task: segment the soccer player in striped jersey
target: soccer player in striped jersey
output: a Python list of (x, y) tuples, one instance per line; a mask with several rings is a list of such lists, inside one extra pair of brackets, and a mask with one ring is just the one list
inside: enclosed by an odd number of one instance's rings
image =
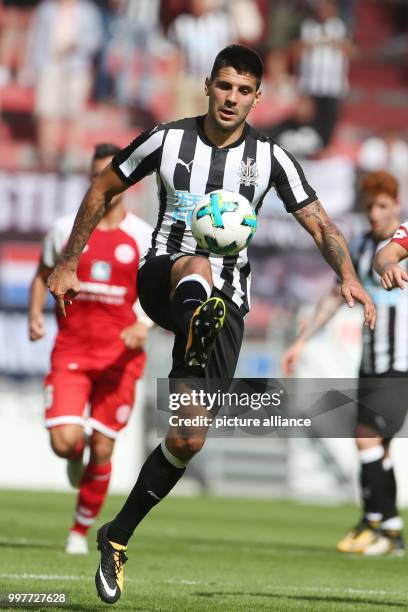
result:
[[(55, 269), (49, 280), (49, 287), (64, 314), (64, 299), (74, 295), (78, 289), (76, 274), (77, 261), (84, 245), (111, 198), (150, 173), (156, 173), (160, 209), (150, 247), (142, 260), (138, 278), (141, 304), (146, 313), (162, 327), (175, 333), (171, 378), (185, 379), (197, 377), (229, 379), (234, 375), (242, 340), (244, 325), (243, 318), (249, 309), (250, 268), (246, 250), (235, 256), (216, 256), (198, 248), (190, 230), (190, 218), (195, 205), (204, 194), (221, 188), (243, 194), (259, 213), (265, 195), (272, 186), (276, 187), (285, 207), (312, 236), (323, 255), (341, 279), (341, 292), (350, 307), (356, 300), (364, 304), (366, 325), (375, 326), (375, 307), (356, 276), (344, 238), (325, 212), (314, 191), (307, 182), (299, 163), (288, 153), (252, 128), (245, 119), (259, 99), (263, 66), (259, 56), (247, 47), (233, 45), (222, 50), (216, 57), (211, 74), (206, 79), (204, 89), (208, 99), (208, 111), (205, 116), (189, 118), (158, 126), (144, 133), (116, 156), (109, 167), (94, 181), (80, 208), (62, 261)], [(97, 592), (103, 600), (112, 603), (121, 596), (124, 569), (116, 551), (123, 552), (134, 530), (151, 508), (167, 495), (184, 473), (188, 461), (201, 449), (207, 434), (207, 427), (178, 430), (171, 427), (166, 438), (147, 458), (135, 486), (117, 517), (99, 530), (97, 539), (102, 559), (96, 576)]]
[[(392, 175), (383, 171), (369, 173), (362, 182), (361, 188), (364, 210), (372, 229), (357, 238), (350, 247), (354, 265), (363, 284), (372, 297), (377, 309), (377, 324), (374, 331), (364, 326), (362, 339), (363, 347), (360, 368), (359, 400), (355, 433), (361, 468), (360, 482), (363, 511), (360, 522), (336, 546), (340, 552), (362, 553), (367, 555), (404, 554), (404, 545), (401, 533), (403, 523), (396, 506), (397, 489), (389, 448), (391, 440), (403, 424), (407, 409), (405, 396), (391, 391), (378, 398), (365, 394), (364, 379), (371, 378), (378, 380), (378, 391), (384, 386), (384, 379), (408, 377), (408, 292), (389, 294), (381, 287), (379, 275), (374, 270), (374, 260), (377, 250), (384, 246), (394, 234), (394, 241), (403, 233), (401, 229), (395, 233), (399, 225), (398, 183)], [(326, 324), (343, 304), (338, 283), (332, 291), (321, 299), (309, 323), (282, 357), (282, 370), (287, 375), (291, 375), (307, 340)], [(408, 253), (399, 243), (393, 242), (383, 250), (391, 248), (406, 257)], [(403, 279), (408, 280), (407, 263), (399, 270)]]

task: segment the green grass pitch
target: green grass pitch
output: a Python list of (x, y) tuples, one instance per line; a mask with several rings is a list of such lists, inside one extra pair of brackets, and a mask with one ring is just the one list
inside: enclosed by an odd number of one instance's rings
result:
[[(364, 558), (360, 556), (342, 556), (334, 551), (335, 542), (356, 519), (357, 511), (352, 506), (328, 507), (303, 505), (285, 501), (199, 497), (195, 498), (171, 497), (160, 504), (140, 527), (129, 548), (124, 595), (113, 608), (136, 611), (271, 611), (307, 610), (314, 611), (384, 611), (408, 610), (408, 561), (400, 558)], [(91, 611), (109, 608), (95, 596), (94, 575), (99, 558), (94, 547), (95, 529), (90, 536), (92, 553), (86, 557), (67, 556), (63, 551), (66, 530), (70, 523), (75, 494), (10, 491), (0, 491), (0, 592), (68, 592), (69, 602), (63, 610)], [(119, 508), (123, 498), (110, 496), (98, 524), (112, 517)]]

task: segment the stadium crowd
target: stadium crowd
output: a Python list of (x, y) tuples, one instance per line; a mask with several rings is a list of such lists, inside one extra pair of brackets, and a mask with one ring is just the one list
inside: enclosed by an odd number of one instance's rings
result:
[[(141, 129), (177, 117), (203, 113), (202, 74), (206, 73), (218, 49), (232, 42), (248, 43), (260, 52), (266, 67), (262, 99), (251, 120), (254, 125), (265, 129), (281, 144), (298, 156), (316, 158), (346, 152), (363, 170), (387, 169), (396, 173), (406, 194), (407, 181), (397, 166), (405, 167), (408, 150), (406, 138), (393, 136), (396, 146), (390, 144), (390, 128), (408, 128), (393, 116), (386, 119), (379, 109), (372, 109), (372, 119), (363, 116), (372, 103), (372, 87), (383, 88), (381, 77), (377, 83), (369, 73), (380, 59), (389, 61), (394, 74), (401, 62), (401, 81), (398, 90), (395, 82), (389, 85), (390, 110), (403, 104), (403, 64), (407, 51), (403, 44), (401, 4), (396, 0), (382, 7), (382, 13), (375, 16), (367, 1), (354, 5), (351, 1), (313, 0), (268, 1), (264, 0), (50, 0), (4, 1), (0, 5), (0, 83), (1, 133), (7, 146), (0, 150), (0, 163), (3, 167), (70, 171), (83, 170), (94, 146), (101, 134), (124, 145)], [(358, 21), (366, 18), (366, 13), (377, 21), (384, 17), (388, 29), (378, 33), (375, 45), (358, 34)], [(354, 72), (350, 87), (349, 68)], [(379, 133), (377, 126), (386, 131)]]

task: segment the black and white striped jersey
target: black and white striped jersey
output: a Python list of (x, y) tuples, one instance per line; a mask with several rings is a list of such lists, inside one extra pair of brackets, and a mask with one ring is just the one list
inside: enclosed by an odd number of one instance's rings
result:
[(303, 92), (315, 96), (343, 97), (348, 92), (348, 58), (342, 49), (336, 44), (345, 41), (347, 37), (347, 30), (343, 21), (338, 17), (333, 17), (324, 22), (320, 22), (314, 19), (306, 19), (301, 25), (301, 40), (308, 45), (301, 55), (300, 64), (300, 87)]
[(124, 183), (133, 184), (149, 174), (156, 172), (160, 205), (157, 224), (152, 235), (151, 247), (141, 261), (141, 266), (146, 259), (157, 255), (183, 253), (209, 256), (215, 287), (232, 300), (245, 315), (249, 309), (250, 267), (246, 249), (235, 256), (223, 256), (211, 254), (198, 248), (190, 228), (192, 211), (203, 195), (217, 189), (223, 189), (239, 193), (247, 198), (258, 213), (266, 194), (271, 187), (275, 187), (288, 212), (293, 212), (316, 200), (316, 193), (308, 184), (299, 163), (288, 153), (268, 138), (260, 134), (247, 124), (241, 137), (227, 148), (217, 148), (204, 135), (204, 117), (195, 117), (160, 125), (150, 131), (143, 133), (113, 159), (112, 166)]
[[(377, 310), (377, 320), (374, 332), (363, 326), (363, 349), (360, 370), (366, 374), (382, 374), (391, 369), (403, 372), (408, 372), (408, 291), (394, 290), (389, 292), (382, 288), (380, 282), (380, 277), (373, 268), (373, 260), (377, 251), (389, 242), (389, 238), (380, 242), (376, 241), (371, 232), (361, 236), (351, 243), (350, 249), (354, 265), (358, 275), (363, 285), (372, 298)], [(408, 269), (408, 259), (399, 264)]]

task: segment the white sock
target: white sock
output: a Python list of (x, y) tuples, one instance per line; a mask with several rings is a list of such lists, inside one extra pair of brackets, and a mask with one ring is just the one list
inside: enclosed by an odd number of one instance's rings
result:
[(396, 516), (382, 522), (381, 527), (386, 530), (394, 530), (399, 531), (403, 529), (403, 520), (400, 516)]
[(374, 447), (365, 449), (359, 451), (359, 456), (362, 463), (372, 463), (381, 459), (384, 457), (384, 449), (382, 445), (379, 445)]
[(168, 450), (164, 440), (161, 443), (161, 449), (163, 453), (164, 456), (170, 464), (177, 468), (182, 469), (186, 467), (188, 462), (189, 461), (184, 461), (175, 456)]
[(176, 287), (176, 290), (182, 283), (189, 282), (191, 281), (200, 283), (204, 289), (207, 295), (207, 299), (209, 298), (212, 292), (212, 290), (209, 284), (205, 278), (199, 274), (194, 273), (194, 274), (189, 275), (182, 278), (178, 283)]

